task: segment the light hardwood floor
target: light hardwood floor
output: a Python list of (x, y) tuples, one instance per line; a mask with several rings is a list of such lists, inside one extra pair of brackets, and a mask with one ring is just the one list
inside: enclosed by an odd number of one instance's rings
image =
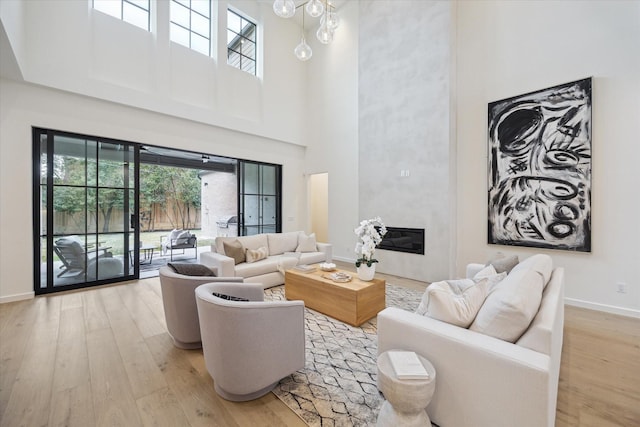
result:
[[(175, 348), (167, 334), (158, 278), (117, 285), (60, 294), (0, 305), (0, 426), (7, 426), (237, 426), (305, 426), (303, 422), (271, 393), (258, 400), (242, 403), (228, 402), (216, 396), (200, 350), (185, 351)], [(567, 306), (564, 344), (556, 426), (640, 426), (640, 320), (611, 315)], [(416, 289), (424, 289), (425, 283), (383, 275), (388, 282)]]

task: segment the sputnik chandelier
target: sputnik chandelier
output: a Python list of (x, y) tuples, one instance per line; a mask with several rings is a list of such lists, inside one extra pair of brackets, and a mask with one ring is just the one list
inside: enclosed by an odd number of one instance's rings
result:
[[(340, 21), (333, 5), (326, 0), (309, 0), (297, 7), (294, 0), (274, 0), (273, 9), (276, 15), (283, 18), (290, 18), (294, 16), (298, 7), (304, 7), (308, 15), (314, 18), (320, 17), (320, 25), (316, 33), (317, 39), (324, 44), (328, 44), (333, 41), (335, 29), (339, 26)], [(311, 58), (312, 54), (312, 50), (305, 40), (305, 14), (303, 11), (302, 20), (302, 36), (300, 44), (294, 49), (294, 53), (299, 60), (305, 61)]]

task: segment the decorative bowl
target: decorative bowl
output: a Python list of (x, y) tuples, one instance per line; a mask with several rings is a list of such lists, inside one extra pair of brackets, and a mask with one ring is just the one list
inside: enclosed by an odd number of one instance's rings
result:
[(336, 269), (336, 264), (332, 263), (321, 263), (320, 265), (320, 269), (323, 271), (328, 271), (326, 272), (333, 271)]
[(331, 280), (338, 283), (345, 283), (351, 281), (352, 277), (352, 276), (346, 273), (342, 272), (337, 272), (331, 274), (323, 275), (323, 277)]

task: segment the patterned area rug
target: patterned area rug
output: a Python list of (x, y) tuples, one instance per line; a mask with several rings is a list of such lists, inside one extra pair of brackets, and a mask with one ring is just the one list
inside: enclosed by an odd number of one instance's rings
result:
[[(311, 427), (340, 426), (368, 426), (375, 425), (379, 407), (384, 400), (377, 388), (377, 327), (375, 318), (358, 327), (354, 327), (307, 308), (305, 313), (306, 335), (306, 364), (305, 368), (281, 380), (272, 392)], [(423, 292), (386, 284), (386, 306), (414, 311), (419, 304)], [(274, 300), (284, 300), (284, 285), (265, 290), (265, 299)]]

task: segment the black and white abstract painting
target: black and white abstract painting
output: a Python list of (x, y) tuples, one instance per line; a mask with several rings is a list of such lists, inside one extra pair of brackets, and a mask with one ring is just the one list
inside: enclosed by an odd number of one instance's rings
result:
[(489, 180), (488, 243), (493, 244), (512, 245), (591, 252), (591, 151), (592, 89), (591, 77), (538, 91), (490, 103), (488, 107)]

